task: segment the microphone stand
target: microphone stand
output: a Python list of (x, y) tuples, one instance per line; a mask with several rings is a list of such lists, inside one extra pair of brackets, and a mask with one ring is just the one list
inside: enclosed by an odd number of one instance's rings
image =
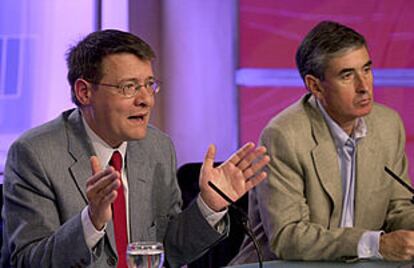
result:
[(253, 232), (252, 231), (248, 217), (246, 213), (242, 209), (237, 206), (233, 200), (232, 200), (214, 184), (210, 181), (209, 180), (208, 184), (211, 188), (225, 200), (230, 204), (230, 209), (233, 209), (236, 214), (237, 214), (236, 221), (240, 223), (242, 226), (244, 231), (248, 237), (252, 240), (258, 259), (259, 267), (262, 268), (263, 266), (262, 255), (255, 236)]
[(405, 188), (413, 194), (413, 196), (410, 202), (414, 204), (414, 189), (407, 183), (386, 166), (385, 165), (384, 169), (390, 176), (398, 182)]

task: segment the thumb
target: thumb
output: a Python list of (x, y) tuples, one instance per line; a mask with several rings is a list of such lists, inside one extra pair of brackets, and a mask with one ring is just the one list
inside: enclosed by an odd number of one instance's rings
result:
[(204, 168), (213, 168), (213, 166), (215, 158), (216, 152), (216, 148), (214, 144), (210, 144), (206, 153), (203, 165)]
[(92, 170), (92, 174), (94, 175), (100, 171), (102, 170), (99, 160), (97, 156), (92, 156), (90, 159), (91, 168)]

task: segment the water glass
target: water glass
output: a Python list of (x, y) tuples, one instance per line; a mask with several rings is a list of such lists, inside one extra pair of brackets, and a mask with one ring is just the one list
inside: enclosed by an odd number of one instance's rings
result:
[(163, 267), (164, 257), (164, 251), (162, 243), (157, 242), (153, 241), (142, 241), (140, 242), (135, 242), (128, 244), (127, 251), (127, 263), (129, 268), (159, 268)]

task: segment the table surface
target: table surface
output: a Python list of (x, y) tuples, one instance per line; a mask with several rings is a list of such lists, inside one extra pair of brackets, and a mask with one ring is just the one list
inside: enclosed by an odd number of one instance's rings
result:
[[(414, 262), (396, 262), (374, 261), (368, 261), (362, 260), (355, 262), (351, 263), (339, 262), (311, 262), (289, 261), (271, 261), (263, 263), (263, 268), (279, 268), (283, 267), (290, 268), (316, 268), (331, 267), (362, 268), (414, 268)], [(228, 266), (228, 268), (254, 268), (259, 267), (257, 263), (251, 263), (253, 264), (248, 264), (232, 266)]]

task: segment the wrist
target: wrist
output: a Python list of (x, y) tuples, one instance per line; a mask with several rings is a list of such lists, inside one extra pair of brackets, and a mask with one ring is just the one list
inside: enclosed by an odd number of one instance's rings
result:
[(88, 214), (91, 221), (96, 230), (100, 231), (104, 228), (106, 223), (102, 221), (99, 220), (95, 215), (92, 210), (90, 206), (88, 206)]
[(217, 204), (215, 203), (217, 202), (212, 202), (208, 197), (201, 192), (200, 194), (200, 198), (207, 207), (211, 210), (215, 212), (220, 212), (226, 209), (226, 207), (221, 206)]

